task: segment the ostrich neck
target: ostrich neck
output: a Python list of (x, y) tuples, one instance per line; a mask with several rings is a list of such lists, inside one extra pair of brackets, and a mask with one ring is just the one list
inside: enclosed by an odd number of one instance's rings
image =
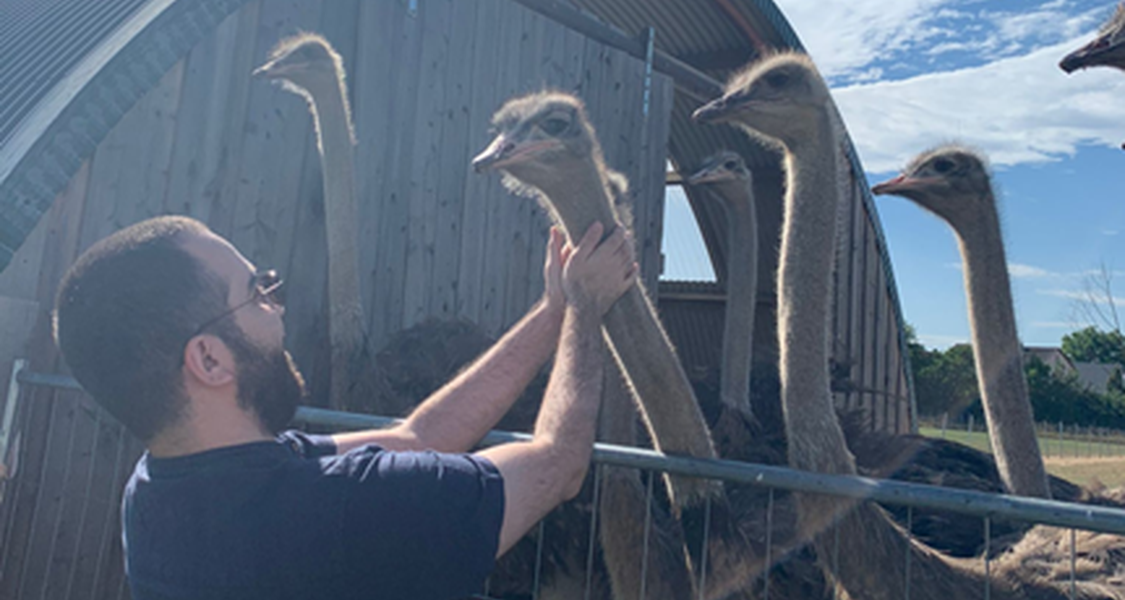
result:
[(613, 207), (613, 199), (606, 185), (604, 167), (600, 165), (591, 157), (566, 169), (550, 182), (546, 182), (540, 188), (548, 199), (567, 235), (572, 240), (579, 240), (594, 222), (601, 222), (605, 228), (605, 235), (609, 235), (617, 219)]
[(778, 282), (780, 363), (783, 405), (789, 443), (790, 463), (797, 468), (829, 473), (855, 474), (855, 467), (835, 415), (828, 374), (828, 323), (837, 216), (840, 200), (836, 161), (836, 140), (829, 114), (825, 109), (809, 126), (812, 136), (804, 143), (789, 144), (787, 155), (787, 190)]
[(327, 233), (329, 300), (329, 330), (334, 352), (357, 352), (362, 346), (365, 330), (359, 290), (357, 247), (357, 203), (354, 186), (354, 153), (350, 124), (342, 88), (338, 85), (325, 85), (310, 91), (315, 100), (314, 111), (322, 166)]
[(993, 198), (989, 195), (980, 199), (974, 204), (983, 207), (982, 216), (974, 220), (971, 227), (962, 227), (957, 230), (964, 266), (964, 275), (978, 381), (987, 423), (999, 473), (1009, 491), (1017, 495), (1050, 498), (1048, 481), (1037, 441), (1026, 381), (1023, 371), (1022, 349), (1017, 334), (1009, 277), (999, 222)]
[(757, 275), (758, 233), (756, 209), (750, 184), (745, 184), (731, 190), (724, 189), (720, 194), (724, 201), (729, 219), (726, 288), (726, 305), (721, 372), (721, 399), (725, 406), (751, 414), (750, 391), (755, 314), (757, 302)]
[[(668, 453), (708, 458), (716, 457), (709, 433), (688, 380), (642, 284), (638, 281), (613, 306), (604, 317), (603, 326), (611, 348), (631, 389), (638, 401), (646, 425), (657, 449)], [(592, 158), (559, 171), (551, 181), (537, 183), (571, 240), (581, 237), (593, 222), (600, 221), (608, 227), (615, 219), (603, 166)], [(678, 507), (693, 506), (716, 489), (712, 483), (686, 478), (673, 478), (670, 483), (670, 494)]]

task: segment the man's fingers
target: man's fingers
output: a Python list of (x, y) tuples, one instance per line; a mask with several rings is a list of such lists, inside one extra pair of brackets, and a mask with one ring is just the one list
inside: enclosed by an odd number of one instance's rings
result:
[(588, 229), (573, 251), (573, 257), (585, 259), (597, 248), (605, 227), (599, 222), (594, 222)]

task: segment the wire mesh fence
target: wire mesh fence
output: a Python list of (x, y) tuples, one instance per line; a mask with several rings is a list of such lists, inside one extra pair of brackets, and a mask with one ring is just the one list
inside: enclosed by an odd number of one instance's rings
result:
[[(1058, 422), (1054, 423), (1040, 422), (1036, 426), (1040, 448), (1045, 458), (1072, 459), (1125, 458), (1125, 431), (1088, 425), (1081, 425)], [(947, 439), (991, 451), (987, 430), (984, 421), (971, 415), (958, 419), (950, 419), (947, 415), (940, 417), (918, 417), (919, 430), (926, 435)]]
[[(728, 492), (740, 489), (752, 496), (751, 509), (732, 513), (729, 498), (707, 497), (696, 520), (679, 513), (685, 549), (673, 549), (673, 557), (686, 558), (691, 597), (703, 599), (729, 596), (765, 598), (832, 598), (849, 584), (847, 571), (854, 562), (851, 520), (893, 513), (898, 522), (894, 527), (909, 539), (923, 529), (919, 522), (934, 514), (958, 515), (979, 521), (979, 543), (973, 553), (959, 560), (972, 566), (977, 588), (968, 598), (1011, 597), (1011, 579), (1020, 575), (1002, 560), (1004, 552), (1027, 540), (1030, 525), (1054, 546), (1051, 585), (1058, 598), (1125, 597), (1125, 542), (1125, 496), (1102, 495), (1096, 504), (1068, 503), (869, 478), (804, 472), (780, 466), (664, 455), (647, 449), (597, 444), (589, 487), (576, 501), (559, 508), (541, 523), (499, 565), (504, 573), (493, 576), (482, 598), (544, 598), (557, 596), (591, 598), (650, 598), (685, 597), (668, 594), (668, 549), (657, 540), (668, 539), (670, 508), (659, 483), (666, 475), (719, 480)], [(927, 556), (910, 539), (905, 545), (894, 546), (901, 555), (884, 557), (897, 579), (892, 597), (934, 597), (925, 588), (939, 584), (925, 570)], [(395, 419), (301, 407), (296, 422), (322, 430), (349, 430), (389, 426)], [(12, 374), (4, 415), (17, 406), (23, 390), (37, 385), (72, 390), (80, 389), (71, 378), (20, 371)], [(795, 507), (804, 498), (832, 499), (839, 512), (822, 520), (826, 525), (811, 532), (795, 520)], [(613, 556), (604, 536), (622, 527), (624, 521), (639, 523), (640, 534), (629, 556), (633, 567), (621, 569), (620, 556)], [(729, 556), (712, 555), (724, 545), (715, 539), (732, 526), (746, 535), (749, 549), (731, 577)], [(635, 502), (633, 514), (602, 514), (609, 495), (620, 492), (622, 480), (634, 486)], [(481, 443), (487, 445), (528, 440), (525, 434), (492, 431)], [(0, 442), (11, 438), (11, 418), (0, 421)], [(1023, 537), (1011, 535), (1012, 523), (1022, 523)], [(1100, 584), (1110, 591), (1100, 595), (1091, 591)], [(8, 447), (0, 447), (0, 458), (6, 458)], [(793, 578), (809, 578), (794, 587)], [(1092, 560), (1102, 561), (1098, 568), (1089, 567)], [(851, 597), (866, 597), (848, 588)], [(813, 571), (823, 577), (811, 583)], [(1029, 574), (1042, 582), (1042, 573)], [(625, 574), (636, 580), (622, 583)], [(871, 509), (874, 502), (887, 508)]]

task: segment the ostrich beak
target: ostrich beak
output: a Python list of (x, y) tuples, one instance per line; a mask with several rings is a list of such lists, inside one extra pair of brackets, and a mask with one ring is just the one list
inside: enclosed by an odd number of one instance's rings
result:
[(733, 103), (726, 97), (721, 97), (707, 103), (696, 110), (692, 116), (693, 120), (700, 123), (715, 123), (721, 121), (730, 114)]
[(472, 161), (472, 165), (475, 171), (479, 173), (498, 167), (505, 159), (509, 158), (515, 148), (515, 144), (511, 141), (502, 133), (494, 139), (487, 148), (475, 157)]
[(1100, 65), (1105, 64), (1102, 58), (1110, 49), (1108, 42), (1103, 38), (1098, 38), (1079, 49), (1074, 51), (1067, 55), (1060, 61), (1059, 66), (1062, 70), (1069, 74), (1078, 70)]
[(905, 175), (901, 175), (890, 180), (877, 184), (871, 188), (872, 193), (876, 195), (898, 194), (901, 190), (909, 188), (913, 181)]
[(252, 71), (252, 77), (260, 79), (271, 79), (275, 78), (272, 69), (273, 63), (271, 62), (258, 67)]
[(691, 185), (699, 185), (719, 181), (721, 177), (717, 170), (717, 169), (705, 167), (687, 177), (685, 181)]

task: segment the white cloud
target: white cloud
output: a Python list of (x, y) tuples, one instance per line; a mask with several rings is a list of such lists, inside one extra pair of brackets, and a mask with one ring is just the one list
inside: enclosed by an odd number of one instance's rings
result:
[(777, 4), (798, 33), (810, 54), (826, 78), (865, 70), (866, 66), (887, 53), (908, 49), (934, 37), (939, 32), (930, 25), (939, 7), (954, 3), (950, 0), (851, 0), (847, 2), (825, 2), (821, 0), (779, 0)]
[[(1088, 301), (1091, 297), (1091, 293), (1084, 291), (1064, 289), (1038, 289), (1034, 292), (1040, 295), (1063, 298), (1078, 301)], [(1112, 301), (1114, 305), (1121, 307), (1125, 307), (1125, 298), (1113, 298)], [(1097, 300), (1104, 303), (1106, 300), (1106, 296), (1097, 296)]]
[(971, 342), (967, 336), (939, 334), (932, 334), (918, 333), (918, 341), (924, 346), (928, 348), (946, 349), (951, 346), (959, 344), (967, 344)]
[(1068, 76), (1057, 68), (1057, 61), (1082, 40), (1074, 39), (1037, 50), (1023, 56), (1003, 59), (978, 67), (924, 75), (905, 80), (852, 85), (835, 90), (835, 97), (865, 166), (872, 173), (892, 172), (924, 148), (953, 139), (975, 145), (989, 154), (995, 166), (1049, 161), (1073, 154), (1080, 143), (1116, 146), (1125, 138), (1125, 114), (1118, 99), (1125, 97), (1125, 77), (1116, 72), (1096, 69)]
[(1014, 278), (1044, 278), (1058, 275), (1042, 268), (1015, 263), (1009, 263), (1008, 267), (1010, 276)]
[(1062, 329), (1071, 330), (1076, 328), (1076, 324), (1072, 322), (1058, 321), (1035, 321), (1029, 324), (1032, 328), (1053, 329)]

